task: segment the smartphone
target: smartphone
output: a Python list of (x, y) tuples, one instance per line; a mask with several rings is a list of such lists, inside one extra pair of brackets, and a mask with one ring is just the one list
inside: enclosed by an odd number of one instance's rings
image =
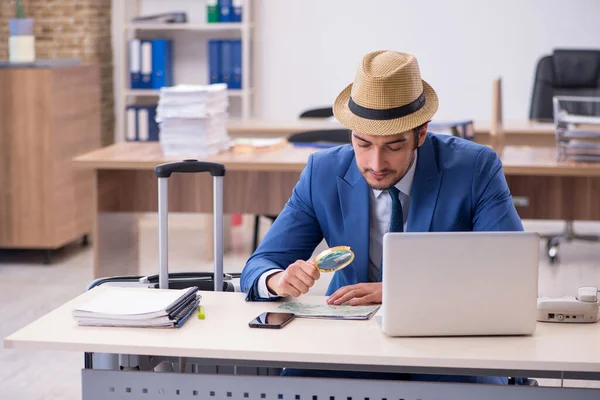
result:
[(295, 315), (291, 313), (275, 312), (264, 312), (258, 316), (249, 323), (249, 326), (253, 328), (259, 328), (280, 329), (282, 328), (294, 319)]

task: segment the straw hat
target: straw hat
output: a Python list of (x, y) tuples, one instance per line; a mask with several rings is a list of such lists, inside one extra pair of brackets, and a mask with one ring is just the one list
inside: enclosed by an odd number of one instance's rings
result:
[(353, 84), (349, 85), (339, 94), (334, 103), (333, 111), (337, 120), (346, 127), (359, 133), (377, 136), (391, 135), (408, 131), (423, 124), (431, 119), (438, 109), (438, 99), (437, 95), (431, 86), (421, 79), (417, 58), (411, 54), (388, 51), (375, 51), (364, 56), (358, 70)]

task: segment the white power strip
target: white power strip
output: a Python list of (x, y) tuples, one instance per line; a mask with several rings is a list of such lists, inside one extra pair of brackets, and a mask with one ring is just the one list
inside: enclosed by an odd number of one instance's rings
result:
[(598, 289), (595, 287), (579, 287), (577, 297), (567, 296), (559, 298), (539, 298), (537, 303), (538, 313), (537, 321), (545, 322), (574, 323), (596, 323), (600, 318), (600, 303), (598, 299)]

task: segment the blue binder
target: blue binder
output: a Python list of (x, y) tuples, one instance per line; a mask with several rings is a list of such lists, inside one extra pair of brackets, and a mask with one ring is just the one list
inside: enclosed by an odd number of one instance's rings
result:
[(138, 135), (137, 108), (137, 106), (131, 105), (126, 107), (126, 126), (127, 124), (125, 135), (126, 141), (137, 141), (139, 136)]
[(219, 3), (219, 11), (220, 21), (218, 22), (232, 22), (232, 4), (232, 0), (220, 0)]
[(242, 22), (243, 6), (243, 0), (232, 0), (232, 9), (231, 7), (232, 22)]
[(159, 141), (159, 128), (158, 124), (156, 120), (157, 105), (147, 105), (141, 107), (147, 109), (148, 113), (148, 125), (149, 129), (148, 136), (148, 141)]
[(232, 87), (231, 86), (233, 76), (232, 75), (232, 66), (233, 68), (232, 59), (232, 40), (221, 40), (221, 76), (222, 82), (227, 84), (228, 88)]
[(152, 40), (141, 40), (141, 56), (140, 54), (141, 62), (141, 80), (140, 89), (152, 89)]
[(130, 81), (130, 89), (141, 89), (141, 44), (139, 39), (133, 39), (129, 41), (129, 59)]
[(126, 109), (127, 122), (126, 141), (159, 141), (159, 127), (156, 121), (156, 115), (157, 105), (128, 105)]
[(208, 40), (208, 49), (209, 71), (209, 80), (210, 84), (218, 83), (222, 83), (221, 66), (221, 40)]
[(238, 39), (239, 40), (231, 40), (230, 47), (231, 55), (230, 62), (231, 60), (232, 70), (231, 82), (228, 88), (235, 89), (242, 89), (242, 41)]
[(173, 86), (173, 78), (172, 63), (173, 57), (172, 46), (172, 40), (164, 39), (151, 39), (152, 47), (152, 89), (159, 89), (163, 87)]
[(159, 130), (158, 125), (156, 121), (156, 105), (137, 105), (138, 121), (138, 141), (158, 141), (159, 137)]

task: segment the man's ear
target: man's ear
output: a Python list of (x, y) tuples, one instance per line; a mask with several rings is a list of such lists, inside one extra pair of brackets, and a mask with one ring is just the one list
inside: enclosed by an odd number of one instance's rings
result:
[(427, 131), (429, 122), (427, 122), (420, 128), (418, 136), (418, 147), (421, 147), (425, 140), (427, 135)]

